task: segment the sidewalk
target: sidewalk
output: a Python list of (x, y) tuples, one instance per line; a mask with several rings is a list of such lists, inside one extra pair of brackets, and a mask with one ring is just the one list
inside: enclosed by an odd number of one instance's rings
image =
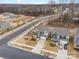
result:
[(67, 59), (67, 50), (61, 49), (59, 49), (57, 56), (55, 59)]
[(47, 39), (40, 39), (32, 51), (33, 52), (39, 54), (40, 54), (43, 47), (46, 40)]

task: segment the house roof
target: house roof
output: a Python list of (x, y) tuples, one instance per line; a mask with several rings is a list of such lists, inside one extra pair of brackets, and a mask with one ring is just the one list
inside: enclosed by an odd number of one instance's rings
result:
[(3, 24), (9, 23), (5, 21), (0, 21), (0, 25)]
[(12, 26), (10, 25), (11, 24), (5, 21), (0, 21), (0, 29), (5, 30), (9, 28), (12, 28)]
[(64, 36), (68, 36), (69, 32), (70, 31), (66, 28), (60, 27), (53, 27), (53, 28), (47, 25), (40, 25), (42, 26), (37, 26), (39, 27), (35, 28), (42, 32), (46, 31), (49, 32), (56, 33)]
[(3, 12), (5, 13), (0, 14), (0, 20), (12, 20), (10, 18), (16, 17), (16, 14), (8, 12)]
[(46, 31), (49, 32), (53, 30), (53, 28), (47, 25), (41, 25), (37, 27), (38, 30), (42, 32)]
[(4, 13), (2, 13), (2, 15), (7, 16), (15, 16), (15, 14), (14, 13), (6, 12)]
[(3, 19), (7, 20), (7, 18), (11, 18), (16, 17), (16, 14), (8, 12), (3, 12), (5, 13), (0, 14), (1, 17), (2, 14), (3, 18)]
[(58, 35), (67, 36), (68, 36), (69, 32), (70, 31), (66, 28), (60, 27), (54, 27), (54, 31), (53, 29), (52, 33), (57, 33)]

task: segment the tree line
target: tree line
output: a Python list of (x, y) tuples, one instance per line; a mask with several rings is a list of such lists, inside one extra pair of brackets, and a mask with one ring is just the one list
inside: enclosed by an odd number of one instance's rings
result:
[(51, 8), (48, 9), (44, 11), (43, 9), (42, 11), (42, 7), (41, 9), (40, 7), (38, 11), (37, 8), (33, 10), (32, 11), (32, 7), (31, 9), (25, 8), (18, 8), (10, 7), (6, 8), (2, 7), (2, 9), (0, 6), (0, 13), (7, 12), (9, 12), (17, 14), (21, 14), (33, 16), (48, 15), (50, 15), (55, 13), (53, 9)]

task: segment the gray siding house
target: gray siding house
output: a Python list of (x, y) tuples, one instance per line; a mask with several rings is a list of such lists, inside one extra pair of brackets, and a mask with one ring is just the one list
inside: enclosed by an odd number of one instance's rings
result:
[(79, 28), (75, 28), (74, 35), (74, 48), (75, 48), (79, 49)]
[(63, 40), (64, 41), (68, 42), (69, 40), (68, 41), (69, 37), (69, 30), (66, 28), (59, 27), (55, 27), (53, 31), (51, 33), (51, 43), (58, 43)]
[(39, 26), (35, 29), (34, 29), (32, 33), (33, 37), (37, 40), (42, 39), (47, 39), (49, 34), (52, 29), (50, 26), (46, 25), (42, 25), (40, 26)]

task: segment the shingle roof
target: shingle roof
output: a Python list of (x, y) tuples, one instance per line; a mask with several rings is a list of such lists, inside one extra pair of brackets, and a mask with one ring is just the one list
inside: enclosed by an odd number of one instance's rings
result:
[(46, 31), (49, 32), (53, 30), (53, 28), (47, 25), (41, 25), (37, 27), (38, 30), (42, 32)]
[(52, 33), (57, 33), (63, 36), (68, 36), (69, 32), (70, 31), (66, 28), (60, 27), (54, 27), (54, 31), (53, 29)]
[(9, 23), (5, 21), (0, 21), (0, 29), (5, 30), (9, 28), (12, 28), (10, 24), (11, 23)]

